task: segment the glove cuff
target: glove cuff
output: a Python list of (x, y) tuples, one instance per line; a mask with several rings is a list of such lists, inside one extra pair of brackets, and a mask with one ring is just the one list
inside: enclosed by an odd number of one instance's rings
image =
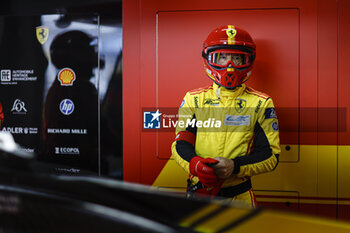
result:
[(199, 161), (203, 159), (203, 158), (199, 156), (196, 156), (192, 158), (189, 164), (189, 169), (191, 174), (195, 176), (197, 176), (196, 167), (197, 166), (198, 166)]

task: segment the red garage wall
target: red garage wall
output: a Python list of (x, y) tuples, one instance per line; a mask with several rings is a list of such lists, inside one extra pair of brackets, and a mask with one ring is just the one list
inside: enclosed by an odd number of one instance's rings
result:
[[(186, 91), (210, 84), (210, 80), (205, 76), (201, 56), (201, 46), (208, 33), (219, 25), (232, 24), (245, 29), (252, 35), (257, 45), (257, 57), (252, 77), (247, 84), (272, 96), (279, 111), (282, 150), (281, 162), (275, 177), (266, 176), (267, 189), (276, 192), (288, 192), (295, 201), (297, 211), (313, 213), (326, 212), (326, 216), (345, 218), (350, 198), (350, 194), (346, 187), (347, 179), (346, 170), (350, 165), (348, 158), (350, 139), (346, 124), (349, 120), (347, 110), (350, 100), (347, 73), (349, 45), (349, 4), (346, 0), (284, 0), (259, 0), (237, 1), (228, 0), (212, 1), (206, 0), (196, 1), (128, 0), (123, 2), (123, 63), (124, 180), (152, 185), (171, 156), (170, 146), (174, 136), (173, 132), (148, 131), (142, 129), (142, 113), (145, 108), (161, 109), (178, 107)], [(327, 200), (327, 204), (319, 205), (323, 200)], [(311, 197), (313, 204), (309, 205)], [(293, 149), (287, 151), (288, 146)]]
[[(300, 43), (300, 33), (306, 33), (311, 41), (316, 35), (315, 21), (306, 22), (300, 27), (300, 20), (305, 18), (304, 11), (310, 11), (315, 6), (311, 3), (288, 1), (282, 4), (278, 1), (251, 1), (243, 3), (228, 1), (213, 2), (209, 1), (188, 2), (184, 1), (171, 2), (159, 1), (125, 1), (124, 6), (124, 130), (125, 180), (141, 182), (151, 184), (158, 173), (164, 162), (170, 155), (170, 145), (173, 138), (173, 133), (165, 133), (157, 139), (157, 133), (142, 132), (142, 107), (170, 107), (177, 108), (187, 90), (207, 85), (211, 83), (204, 73), (201, 55), (201, 46), (208, 33), (219, 25), (234, 24), (249, 31), (257, 43), (257, 58), (253, 77), (248, 84), (267, 93), (274, 97), (275, 105), (281, 108), (290, 108), (295, 111), (288, 115), (289, 123), (281, 122), (281, 127), (295, 127), (291, 130), (296, 132), (299, 125), (299, 118), (296, 112), (300, 106), (300, 45), (304, 55), (314, 57), (316, 53), (316, 46), (312, 41)], [(281, 134), (282, 142), (295, 144), (299, 143), (299, 133), (290, 131)], [(316, 104), (316, 92), (307, 94), (307, 103), (303, 102), (306, 106), (310, 107)], [(303, 63), (311, 68), (315, 68), (317, 63), (312, 59)], [(309, 78), (301, 81), (305, 85), (314, 85), (315, 79)], [(302, 75), (313, 77), (306, 69)], [(313, 141), (308, 136), (304, 140)], [(134, 138), (130, 142), (127, 138)]]

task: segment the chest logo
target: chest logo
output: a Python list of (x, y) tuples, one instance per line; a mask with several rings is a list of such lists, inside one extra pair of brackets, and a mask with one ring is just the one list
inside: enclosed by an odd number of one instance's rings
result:
[(246, 107), (246, 100), (244, 99), (239, 98), (235, 99), (235, 104), (234, 102), (235, 110), (239, 113), (241, 113)]
[(204, 105), (218, 106), (220, 104), (219, 99), (213, 99), (207, 98), (206, 100), (205, 98)]
[(224, 125), (233, 126), (250, 126), (250, 119), (251, 119), (250, 115), (231, 115), (225, 114), (225, 118)]

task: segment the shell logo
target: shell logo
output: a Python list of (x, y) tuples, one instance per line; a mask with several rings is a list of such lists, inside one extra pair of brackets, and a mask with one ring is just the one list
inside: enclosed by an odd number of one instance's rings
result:
[(58, 79), (62, 87), (63, 86), (72, 86), (74, 81), (76, 78), (76, 76), (73, 70), (69, 68), (64, 68), (59, 72), (58, 77)]

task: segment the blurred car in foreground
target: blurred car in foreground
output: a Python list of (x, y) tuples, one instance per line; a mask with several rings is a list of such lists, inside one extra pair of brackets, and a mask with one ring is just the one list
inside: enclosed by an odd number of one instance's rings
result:
[(177, 194), (153, 190), (148, 186), (126, 183), (88, 174), (81, 176), (74, 176), (65, 174), (57, 175), (57, 166), (37, 161), (34, 154), (24, 152), (13, 140), (9, 134), (0, 133), (0, 233), (7, 232), (13, 233), (22, 232), (96, 232), (100, 233), (113, 232), (256, 232), (318, 232), (350, 232), (350, 224), (322, 219), (286, 213), (276, 212), (259, 208), (253, 209), (247, 208), (240, 203), (229, 203), (219, 199), (211, 199), (189, 200)]

